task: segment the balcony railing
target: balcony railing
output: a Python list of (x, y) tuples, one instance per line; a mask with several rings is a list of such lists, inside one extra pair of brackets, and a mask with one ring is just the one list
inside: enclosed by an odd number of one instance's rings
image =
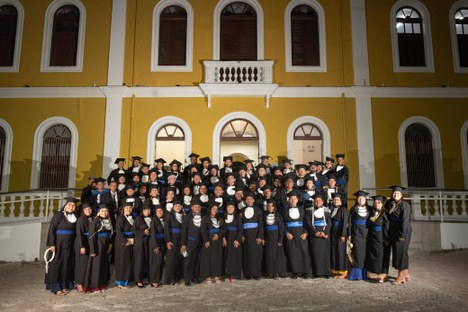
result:
[(273, 61), (204, 61), (205, 71), (205, 83), (224, 84), (242, 83), (251, 84), (271, 84), (273, 80)]

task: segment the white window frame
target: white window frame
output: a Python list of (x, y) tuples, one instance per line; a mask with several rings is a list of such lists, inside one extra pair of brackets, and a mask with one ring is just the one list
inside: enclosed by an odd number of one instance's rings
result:
[(18, 13), (17, 20), (16, 31), (14, 51), (13, 62), (12, 66), (0, 66), (0, 72), (19, 72), (20, 60), (22, 42), (22, 38), (24, 21), (24, 9), (21, 3), (17, 0), (0, 0), (0, 6), (9, 5), (14, 6), (17, 10), (17, 15)]
[(257, 0), (220, 0), (216, 6), (214, 11), (213, 44), (213, 60), (220, 61), (220, 30), (221, 14), (223, 9), (229, 4), (235, 2), (243, 2), (248, 4), (256, 11), (257, 17), (257, 60), (264, 60), (264, 15), (263, 10), (261, 6)]
[(0, 192), (8, 192), (10, 172), (11, 155), (12, 151), (13, 133), (11, 126), (5, 120), (0, 118), (0, 125), (4, 130), (6, 135), (5, 146), (5, 152), (4, 156), (3, 165), (2, 182), (0, 186)]
[(434, 169), (436, 189), (443, 189), (445, 186), (442, 153), (442, 149), (439, 129), (433, 121), (423, 116), (414, 116), (405, 120), (401, 125), (398, 132), (399, 155), (400, 161), (400, 170), (401, 186), (408, 187), (407, 165), (406, 160), (405, 132), (409, 126), (415, 123), (420, 123), (427, 127), (430, 131), (432, 136), (432, 143), (434, 162)]
[[(188, 1), (184, 0), (161, 0), (155, 7), (153, 11), (152, 38), (151, 67), (151, 72), (193, 72), (193, 43), (194, 21), (194, 15), (192, 7)], [(186, 53), (186, 65), (171, 65), (167, 66), (158, 64), (159, 56), (159, 40), (160, 18), (161, 13), (166, 7), (176, 5), (184, 8), (187, 14)]]
[(294, 120), (289, 126), (287, 132), (287, 158), (294, 159), (294, 135), (296, 128), (302, 124), (309, 123), (313, 124), (318, 127), (322, 134), (323, 146), (323, 156), (331, 156), (331, 137), (329, 129), (327, 125), (320, 119), (316, 117), (312, 116), (303, 116)]
[(461, 143), (462, 155), (463, 166), (464, 176), (464, 185), (465, 189), (468, 189), (468, 145), (467, 140), (468, 124), (468, 120), (466, 120), (463, 125), (460, 132)]
[[(431, 25), (429, 12), (422, 2), (416, 0), (398, 0), (392, 7), (390, 11), (390, 28), (392, 40), (392, 45), (393, 67), (394, 72), (432, 73), (435, 71), (434, 66)], [(396, 27), (397, 20), (396, 15), (399, 9), (406, 6), (412, 7), (417, 10), (421, 17), (424, 42), (425, 60), (426, 66), (400, 66), (400, 62), (398, 40), (398, 35)]]
[(266, 132), (262, 122), (255, 116), (249, 113), (239, 111), (230, 113), (224, 116), (219, 120), (214, 128), (213, 133), (213, 141), (212, 158), (214, 163), (218, 162), (218, 164), (222, 164), (222, 158), (220, 154), (221, 143), (221, 132), (226, 124), (230, 121), (236, 119), (242, 119), (246, 120), (251, 123), (256, 127), (258, 133), (259, 155), (266, 155)]
[(43, 144), (43, 138), (46, 131), (52, 126), (59, 124), (67, 126), (71, 133), (70, 158), (69, 168), (68, 185), (69, 189), (75, 188), (76, 182), (76, 171), (78, 151), (78, 141), (79, 143), (78, 131), (74, 123), (70, 119), (59, 116), (54, 116), (43, 121), (37, 128), (35, 132), (32, 159), (32, 166), (30, 186), (31, 189), (35, 189), (39, 188), (40, 172)]
[(174, 116), (165, 116), (160, 118), (153, 123), (149, 129), (147, 139), (147, 161), (153, 163), (155, 157), (155, 153), (156, 135), (161, 128), (169, 124), (175, 124), (180, 127), (184, 131), (185, 139), (185, 154), (184, 161), (188, 162), (188, 155), (190, 155), (192, 151), (192, 133), (189, 125), (182, 119), (178, 117)]
[[(86, 9), (80, 0), (54, 0), (48, 7), (45, 14), (44, 30), (41, 63), (41, 72), (83, 72), (83, 61), (85, 37), (86, 19)], [(50, 66), (50, 57), (53, 31), (54, 15), (57, 9), (65, 5), (72, 5), (77, 7), (80, 12), (80, 16), (78, 38), (76, 62), (76, 66)]]
[(459, 0), (453, 4), (449, 12), (449, 16), (451, 35), (453, 57), (454, 67), (454, 71), (457, 73), (468, 73), (468, 67), (461, 67), (460, 62), (458, 48), (458, 43), (455, 24), (455, 14), (459, 9), (464, 8), (468, 8), (468, 0)]
[[(285, 29), (285, 46), (286, 68), (286, 72), (327, 72), (326, 39), (325, 16), (323, 8), (316, 0), (292, 0), (285, 9), (284, 23)], [(314, 9), (317, 14), (318, 18), (319, 42), (320, 62), (319, 66), (297, 66), (292, 65), (292, 49), (291, 26), (291, 13), (293, 9), (300, 5), (306, 5)]]

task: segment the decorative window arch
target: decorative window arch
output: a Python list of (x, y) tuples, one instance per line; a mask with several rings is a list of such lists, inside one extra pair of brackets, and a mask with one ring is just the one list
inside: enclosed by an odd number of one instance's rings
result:
[(454, 64), (454, 71), (462, 73), (468, 73), (468, 4), (468, 0), (460, 0), (455, 2), (451, 8), (449, 14), (449, 18), (451, 31), (452, 47), (453, 56)]
[[(327, 72), (326, 41), (325, 16), (323, 8), (316, 0), (292, 0), (288, 5), (285, 10), (284, 22), (285, 28), (285, 41), (286, 63), (286, 72)], [(319, 64), (309, 65), (294, 65), (293, 57), (295, 53), (293, 51), (294, 39), (292, 35), (293, 30), (292, 25), (293, 21), (292, 16), (293, 12), (300, 7), (309, 7), (316, 15), (316, 26), (317, 28), (315, 36), (318, 36), (315, 39), (314, 45), (318, 45), (316, 53), (319, 53)], [(310, 46), (306, 47), (310, 49)]]
[(31, 189), (36, 189), (40, 187), (40, 175), (42, 155), (44, 146), (44, 138), (48, 130), (52, 127), (58, 125), (63, 125), (67, 127), (70, 132), (71, 137), (70, 144), (69, 173), (68, 171), (68, 188), (74, 188), (76, 183), (76, 170), (78, 150), (78, 131), (74, 123), (67, 118), (57, 116), (49, 118), (44, 121), (37, 127), (34, 138), (34, 142), (32, 160), (31, 185)]
[(460, 137), (461, 137), (462, 156), (464, 175), (464, 183), (465, 189), (468, 189), (468, 119), (463, 125), (461, 129)]
[[(444, 181), (443, 166), (440, 133), (435, 123), (426, 117), (418, 116), (414, 116), (405, 120), (401, 125), (399, 129), (398, 136), (399, 147), (400, 169), (401, 184), (406, 187), (410, 186), (408, 175), (410, 165), (407, 160), (407, 143), (412, 144), (407, 142), (407, 138), (411, 138), (411, 134), (407, 130), (409, 129), (413, 131), (420, 131), (422, 136), (425, 137), (430, 137), (432, 141), (431, 143), (432, 149), (434, 171), (435, 188), (444, 188)], [(428, 136), (427, 131), (431, 134)]]
[(214, 12), (214, 26), (213, 59), (216, 60), (220, 60), (220, 44), (221, 42), (220, 38), (221, 31), (221, 15), (225, 7), (230, 4), (236, 2), (243, 2), (249, 5), (255, 10), (257, 22), (257, 60), (264, 60), (264, 16), (263, 11), (261, 6), (257, 0), (220, 0), (216, 6)]
[(249, 113), (245, 112), (233, 112), (224, 116), (219, 120), (214, 128), (213, 133), (213, 145), (212, 156), (213, 162), (221, 163), (221, 159), (223, 155), (220, 155), (221, 141), (221, 135), (223, 130), (227, 124), (234, 120), (242, 120), (246, 121), (254, 127), (257, 132), (258, 138), (258, 151), (259, 155), (266, 155), (266, 133), (263, 125), (261, 121), (255, 116)]
[[(83, 68), (83, 61), (85, 34), (86, 9), (80, 0), (54, 0), (49, 6), (46, 11), (45, 18), (41, 67), (41, 72), (81, 72)], [(62, 31), (74, 33), (76, 30), (78, 26), (76, 42), (76, 60), (74, 65), (59, 65), (63, 62), (60, 60), (53, 60), (57, 65), (50, 62), (55, 53), (53, 47), (54, 45), (55, 35)], [(57, 22), (63, 18), (63, 23)], [(67, 53), (74, 53), (73, 49), (72, 51)], [(77, 15), (79, 11), (79, 18)], [(70, 40), (74, 39), (67, 38)]]
[[(434, 72), (434, 65), (432, 47), (431, 25), (429, 12), (425, 6), (418, 0), (398, 0), (392, 7), (390, 11), (390, 24), (392, 39), (392, 46), (393, 64), (394, 72)], [(405, 47), (410, 47), (414, 51), (419, 50), (424, 53), (424, 58), (421, 54), (417, 64), (414, 59), (408, 59), (401, 55), (405, 53)]]
[(12, 149), (13, 132), (9, 124), (4, 120), (0, 118), (0, 166), (1, 168), (0, 173), (0, 192), (7, 192), (8, 190), (10, 170), (10, 165)]
[[(327, 125), (320, 119), (316, 117), (312, 116), (304, 116), (298, 118), (292, 122), (288, 128), (287, 135), (287, 158), (294, 159), (294, 138), (296, 134), (300, 134), (300, 132), (297, 132), (298, 128), (303, 125), (313, 125), (320, 132), (322, 141), (322, 151), (323, 155), (331, 155), (331, 137), (329, 129)], [(311, 132), (309, 134), (315, 135), (316, 132)], [(302, 135), (307, 135), (307, 132)], [(310, 128), (311, 131), (314, 129)]]
[(159, 139), (160, 138), (167, 137), (168, 139), (172, 139), (181, 140), (183, 134), (183, 139), (185, 142), (185, 152), (184, 161), (187, 161), (188, 156), (191, 152), (192, 144), (192, 135), (191, 130), (189, 126), (185, 121), (178, 117), (172, 116), (166, 116), (160, 118), (153, 123), (149, 129), (148, 133), (147, 142), (147, 162), (154, 161), (155, 157), (156, 141), (157, 135)]
[(220, 140), (229, 141), (258, 141), (258, 131), (254, 125), (249, 121), (245, 119), (234, 119), (225, 124), (221, 132), (221, 136)]
[[(161, 0), (155, 7), (153, 11), (152, 40), (151, 67), (151, 72), (191, 72), (193, 68), (193, 43), (194, 21), (194, 15), (192, 7), (187, 0)], [(160, 42), (163, 38), (160, 36), (161, 28), (161, 14), (165, 12), (169, 13), (168, 10), (175, 12), (178, 7), (184, 10), (186, 14), (185, 49), (185, 64), (170, 65), (166, 64), (160, 64), (160, 54), (161, 48)], [(180, 22), (173, 26), (176, 27), (182, 25)], [(178, 45), (184, 44), (179, 40)], [(168, 30), (171, 26), (171, 25), (166, 25)], [(182, 12), (180, 9), (178, 12)]]
[[(0, 0), (0, 15), (8, 15), (13, 12), (13, 18), (8, 21), (0, 21), (0, 25), (4, 22), (11, 25), (4, 25), (6, 30), (10, 30), (8, 34), (2, 34), (0, 45), (1, 60), (2, 64), (0, 64), (0, 72), (19, 72), (19, 67), (21, 50), (24, 19), (24, 9), (21, 3), (17, 0)], [(8, 9), (3, 13), (3, 8)], [(8, 43), (4, 43), (4, 40), (9, 41)], [(14, 16), (16, 12), (16, 17)], [(13, 20), (16, 19), (16, 22)]]

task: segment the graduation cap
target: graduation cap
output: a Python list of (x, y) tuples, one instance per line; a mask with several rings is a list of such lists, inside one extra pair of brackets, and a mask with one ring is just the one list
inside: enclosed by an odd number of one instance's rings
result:
[(261, 168), (265, 169), (268, 167), (261, 163), (256, 166), (256, 170), (260, 169)]
[(91, 176), (87, 178), (89, 179), (87, 180), (91, 180), (95, 181), (97, 178), (95, 176)]
[(242, 186), (236, 186), (235, 188), (235, 192), (242, 191), (244, 190)]
[(197, 154), (192, 152), (189, 156), (191, 158), (198, 158), (200, 155)]
[(214, 200), (210, 200), (208, 206), (210, 209), (215, 206), (218, 207), (221, 205), (216, 201)]
[(268, 159), (272, 158), (268, 155), (264, 155), (260, 156), (261, 161), (262, 160)]
[(201, 203), (200, 199), (196, 198), (192, 198), (191, 203), (190, 201), (190, 206), (194, 206), (197, 205), (202, 206), (202, 201)]
[(104, 183), (107, 181), (104, 179), (105, 178), (99, 177), (95, 179), (95, 182), (98, 183), (100, 182)]
[(378, 200), (382, 202), (384, 202), (386, 199), (386, 197), (381, 195), (376, 195), (371, 197), (374, 201), (374, 203), (377, 199)]
[(335, 156), (337, 159), (340, 158), (345, 158), (345, 154), (336, 154)]
[(285, 182), (289, 179), (293, 180), (294, 182), (294, 175), (293, 173), (289, 173), (283, 176), (283, 182)]
[(167, 162), (162, 158), (157, 158), (159, 159), (155, 159), (154, 162), (158, 163), (162, 163), (163, 164)]
[(176, 178), (176, 177), (175, 173), (169, 173), (167, 177), (167, 181), (168, 180), (171, 178), (177, 179)]
[(69, 196), (71, 197), (65, 197), (64, 199), (66, 204), (67, 203), (74, 203), (76, 204), (78, 200), (74, 197), (73, 197)]
[(281, 171), (282, 173), (282, 168), (281, 168), (278, 166), (274, 166), (272, 169), (272, 171), (273, 173), (277, 171)]
[(175, 164), (177, 164), (179, 167), (182, 166), (182, 163), (179, 161), (175, 159), (173, 159), (169, 165), (171, 166)]
[(315, 161), (308, 162), (309, 166), (316, 166), (318, 162), (319, 161), (313, 160)]
[(302, 197), (300, 196), (302, 195), (298, 192), (294, 190), (288, 193), (288, 197), (295, 196), (298, 198)]
[(99, 210), (104, 209), (108, 209), (107, 205), (103, 203), (101, 204), (99, 204), (98, 209)]
[(87, 208), (91, 208), (92, 210), (92, 205), (91, 207), (90, 203), (83, 203), (81, 207), (82, 209), (83, 210)]
[(400, 186), (395, 185), (391, 186), (388, 188), (392, 189), (393, 192), (404, 192), (402, 191), (406, 190), (406, 188), (401, 186)]
[(233, 159), (233, 157), (231, 156), (224, 156), (223, 159), (224, 162), (228, 160), (232, 161)]
[(151, 209), (151, 206), (150, 205), (145, 203), (144, 205), (143, 203), (142, 210), (148, 209)]
[(226, 207), (231, 206), (232, 206), (236, 207), (236, 203), (233, 201), (229, 201), (226, 203)]
[(274, 187), (272, 185), (266, 184), (267, 185), (263, 186), (262, 190), (264, 191), (268, 189), (269, 190), (273, 192), (274, 191)]
[(332, 180), (330, 179), (336, 180), (336, 176), (333, 174), (332, 174), (328, 176), (328, 180)]
[(335, 192), (334, 194), (333, 192), (331, 196), (333, 200), (333, 198), (338, 198), (342, 199), (342, 194), (338, 193)]
[(295, 167), (296, 170), (301, 169), (305, 169), (308, 167), (304, 164), (296, 164)]
[(114, 164), (118, 164), (120, 162), (124, 162), (125, 160), (125, 158), (117, 158), (114, 162)]
[(134, 160), (140, 160), (143, 158), (139, 156), (132, 156), (131, 158)]
[(331, 161), (329, 162), (334, 163), (334, 159), (330, 157), (327, 156), (326, 159), (326, 161)]
[(138, 172), (132, 172), (132, 177), (139, 176), (140, 178), (140, 173)]
[(153, 205), (154, 209), (156, 210), (160, 209), (164, 209), (162, 205), (160, 204), (156, 204), (158, 205)]
[(362, 197), (360, 196), (367, 197), (365, 196), (369, 195), (369, 193), (361, 190), (358, 191), (353, 194), (353, 195), (357, 197)]
[(243, 161), (245, 164), (249, 163), (253, 163), (254, 161), (255, 160), (247, 159)]
[(243, 164), (238, 167), (238, 171), (242, 170), (247, 171), (247, 168), (245, 164)]
[(284, 164), (288, 163), (291, 164), (292, 164), (293, 160), (286, 158), (287, 159), (283, 159), (282, 162)]
[(137, 185), (135, 185), (131, 183), (130, 183), (128, 184), (127, 184), (123, 190), (124, 192), (130, 189), (134, 190), (134, 192), (137, 188)]
[(158, 184), (152, 184), (152, 182), (149, 186), (149, 191), (151, 191), (153, 189), (158, 189), (159, 191), (160, 188)]
[(219, 170), (219, 166), (216, 164), (210, 164), (209, 169), (210, 170), (214, 168), (218, 170)]
[(317, 193), (313, 195), (312, 198), (314, 199), (318, 198), (322, 199), (323, 202), (324, 198), (324, 195), (320, 193)]
[(176, 205), (183, 205), (182, 201), (178, 199), (174, 199), (172, 203), (173, 203), (174, 207)]
[(325, 166), (325, 164), (323, 162), (319, 161), (317, 161), (316, 165)]
[(254, 194), (250, 192), (246, 192), (244, 195), (245, 200), (247, 197), (251, 197), (255, 199), (255, 198)]
[(143, 162), (142, 167), (144, 167), (149, 168), (150, 166), (150, 164), (144, 163)]
[(202, 177), (202, 173), (197, 171), (198, 172), (193, 172), (192, 174), (192, 178), (193, 177), (197, 176)]
[(224, 189), (224, 185), (220, 182), (216, 182), (218, 183), (215, 183), (211, 186), (215, 187), (213, 188), (220, 187)]
[(200, 158), (201, 163), (205, 162), (206, 161), (210, 163), (211, 163), (211, 159), (207, 156), (207, 157)]

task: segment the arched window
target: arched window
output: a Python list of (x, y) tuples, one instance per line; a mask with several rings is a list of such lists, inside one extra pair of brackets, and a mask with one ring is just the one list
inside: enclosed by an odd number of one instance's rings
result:
[(21, 4), (18, 0), (11, 0), (7, 1), (0, 1), (0, 72), (14, 72), (18, 71), (19, 65), (19, 58), (21, 42), (23, 22), (23, 8)]
[(323, 159), (323, 136), (319, 128), (315, 124), (309, 123), (303, 123), (296, 128), (294, 132), (293, 138), (294, 142), (294, 155), (293, 159), (294, 163), (306, 163), (310, 161)]
[(458, 0), (452, 7), (450, 11), (450, 20), (452, 39), (452, 46), (454, 62), (454, 66), (455, 72), (468, 72), (468, 0)]
[(46, 14), (41, 71), (82, 71), (84, 41), (85, 23), (86, 11), (80, 0), (56, 0), (49, 5)]
[(406, 159), (408, 182), (408, 187), (435, 187), (436, 183), (434, 165), (434, 157), (432, 141), (432, 135), (429, 129), (421, 123), (414, 123), (406, 128), (405, 135)]
[(193, 58), (192, 54), (193, 46), (193, 11), (190, 3), (186, 0), (161, 0), (155, 7), (153, 13), (153, 29), (152, 48), (151, 71), (185, 71), (183, 72), (192, 71), (192, 63)]
[(157, 131), (155, 139), (155, 150), (154, 152), (155, 158), (163, 158), (169, 162), (173, 159), (177, 159), (183, 163), (184, 162), (186, 153), (185, 148), (185, 134), (182, 128), (175, 124), (170, 123), (163, 126)]
[(40, 173), (39, 188), (68, 188), (69, 170), (70, 164), (71, 142), (72, 135), (69, 128), (62, 124), (57, 124), (48, 128), (45, 132), (43, 137), (41, 161), (40, 164)]
[(220, 141), (220, 152), (221, 156), (236, 155), (240, 152), (248, 158), (255, 160), (259, 158), (259, 138), (258, 131), (254, 124), (245, 119), (234, 119), (227, 122), (223, 127), (221, 131)]
[(6, 141), (7, 137), (6, 136), (6, 132), (4, 128), (0, 126), (0, 186), (2, 186), (4, 171), (4, 163), (6, 151)]
[(423, 4), (417, 0), (401, 0), (393, 5), (391, 12), (393, 57), (395, 71), (418, 72), (433, 72), (432, 42), (431, 39), (429, 13)]

